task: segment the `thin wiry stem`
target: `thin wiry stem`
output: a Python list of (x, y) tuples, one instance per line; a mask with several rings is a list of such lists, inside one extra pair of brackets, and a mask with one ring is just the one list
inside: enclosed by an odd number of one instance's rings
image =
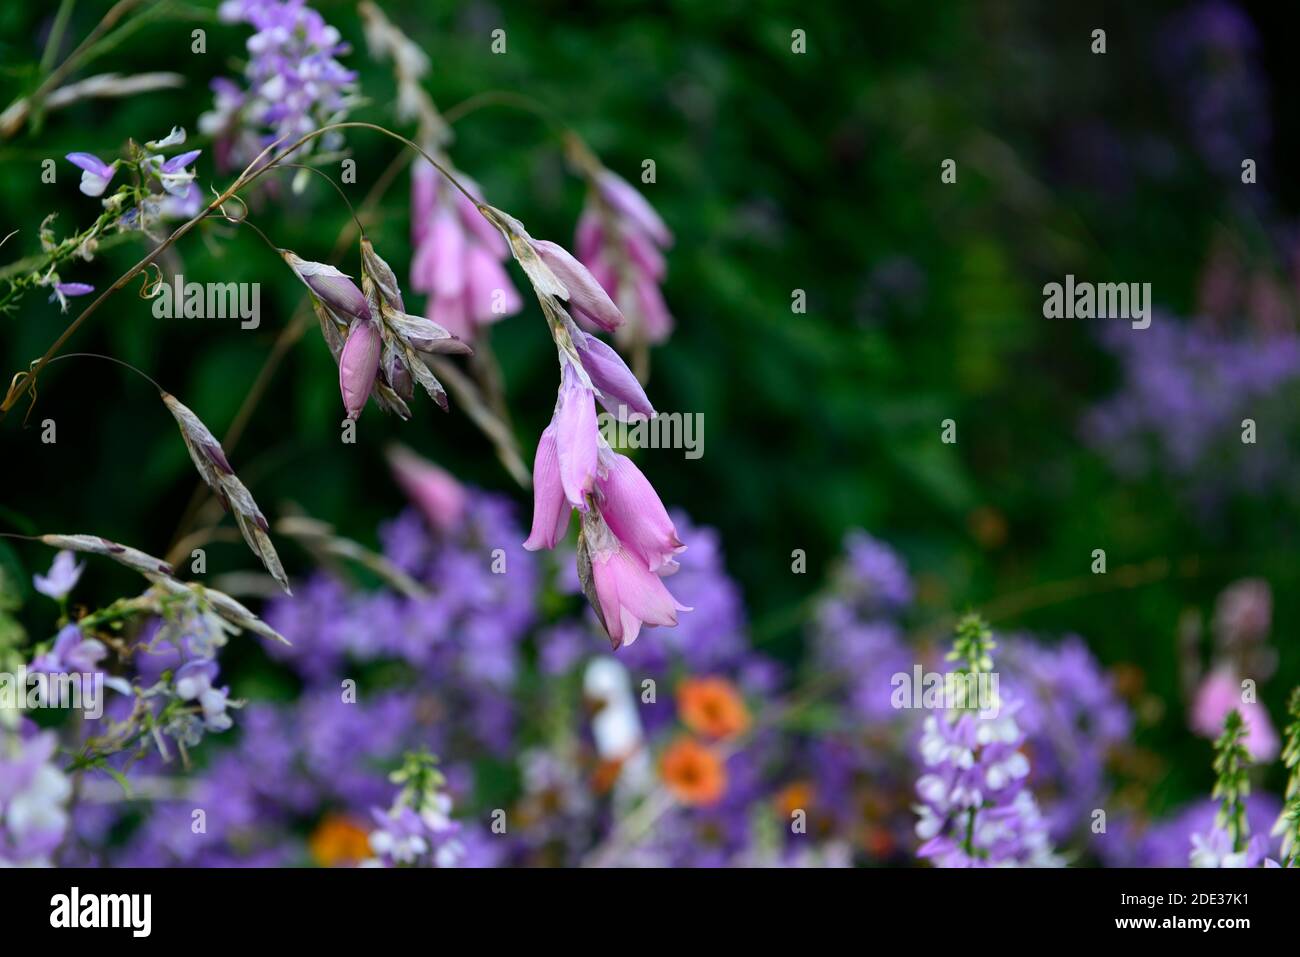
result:
[(564, 132), (568, 129), (553, 111), (539, 100), (529, 95), (507, 90), (489, 90), (473, 95), (451, 107), (442, 114), (444, 121), (450, 125), (483, 108), (491, 106), (506, 106), (523, 110), (541, 118), (556, 131)]
[(61, 361), (72, 358), (95, 358), (119, 365), (135, 373), (149, 382), (161, 393), (166, 393), (165, 389), (159, 385), (157, 381), (134, 365), (130, 363), (115, 357), (98, 353), (84, 352), (77, 353), (67, 353), (49, 360), (53, 362)]
[[(306, 143), (330, 131), (347, 128), (363, 128), (379, 132), (404, 144), (417, 152), (433, 166), (459, 191), (477, 207), (483, 206), (482, 202), (467, 190), (465, 186), (441, 163), (415, 142), (400, 134), (379, 125), (360, 121), (344, 121), (330, 124), (305, 134), (281, 152), (266, 166), (252, 172), (248, 179), (249, 184), (263, 173), (276, 165)], [(259, 157), (267, 152), (265, 149)]]
[(346, 205), (360, 233), (364, 238), (365, 232), (364, 227), (357, 215), (355, 210), (347, 196), (336, 181), (323, 171), (315, 167), (305, 164), (281, 163), (278, 168), (285, 169), (299, 169), (314, 173), (329, 183)]

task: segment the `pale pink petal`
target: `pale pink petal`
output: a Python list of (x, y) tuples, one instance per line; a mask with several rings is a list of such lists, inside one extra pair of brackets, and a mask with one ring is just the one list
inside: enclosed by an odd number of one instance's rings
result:
[(470, 321), (465, 306), (465, 300), (463, 296), (446, 298), (431, 297), (429, 301), (428, 318), (446, 329), (454, 336), (467, 342), (472, 341), (474, 336), (474, 326)]
[(542, 434), (536, 451), (533, 474), (534, 507), (530, 535), (522, 545), (526, 550), (551, 549), (563, 538), (567, 530), (571, 511), (560, 478), (556, 438), (556, 427), (552, 423)]
[(666, 247), (672, 245), (673, 237), (662, 219), (643, 195), (625, 180), (608, 170), (603, 170), (598, 179), (598, 184), (604, 197), (617, 212), (629, 219), (648, 234), (658, 245)]
[(465, 283), (465, 235), (453, 211), (444, 207), (434, 217), (428, 242), (432, 250), (431, 276), (433, 293), (440, 297), (460, 296), (463, 292)]
[(673, 524), (657, 493), (641, 471), (629, 458), (618, 453), (608, 453), (603, 460), (606, 466), (606, 475), (597, 482), (602, 495), (600, 506), (601, 513), (610, 529), (632, 555), (640, 559), (651, 572), (657, 572), (673, 560), (673, 556), (686, 549), (678, 537)]
[(624, 323), (624, 317), (607, 293), (586, 267), (559, 245), (549, 241), (533, 240), (532, 244), (534, 249), (568, 291), (568, 304), (574, 312), (584, 314), (587, 318), (607, 331), (611, 331)]
[(580, 382), (571, 365), (564, 368), (558, 408), (555, 415), (556, 436), (560, 475), (565, 494), (571, 505), (581, 511), (587, 511), (586, 493), (592, 491), (596, 478), (598, 433), (595, 410), (594, 393)]
[[(499, 230), (494, 226), (478, 211), (477, 207), (462, 194), (456, 191), (454, 200), (462, 224), (471, 237), (471, 241), (484, 246), (489, 253), (499, 260), (503, 260), (509, 256), (509, 249)], [(471, 181), (466, 184), (473, 194), (482, 198), (482, 191)]]
[(469, 316), (478, 324), (493, 323), (508, 315), (513, 315), (522, 309), (522, 300), (503, 266), (482, 246), (471, 242), (467, 250), (466, 287), (467, 308)]
[(575, 240), (575, 252), (578, 258), (590, 268), (591, 262), (599, 255), (603, 240), (603, 232), (599, 215), (592, 207), (586, 207), (580, 217), (576, 227)]
[(637, 283), (636, 289), (637, 299), (645, 329), (647, 341), (658, 344), (668, 338), (674, 326), (674, 320), (668, 310), (658, 286), (653, 280), (643, 276)]

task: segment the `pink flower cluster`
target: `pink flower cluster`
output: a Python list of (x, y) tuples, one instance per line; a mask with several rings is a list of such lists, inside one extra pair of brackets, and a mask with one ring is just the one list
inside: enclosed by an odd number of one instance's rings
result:
[[(464, 341), (473, 341), (477, 328), (518, 312), (523, 305), (502, 264), (510, 252), (501, 234), (481, 216), (474, 204), (428, 163), (418, 163), (412, 173), (412, 238), (415, 249), (411, 267), (411, 288), (430, 295), (427, 316)], [(458, 172), (457, 176), (474, 195), (482, 195), (476, 184)]]
[[(531, 532), (523, 546), (530, 550), (553, 548), (566, 533), (572, 510), (580, 512), (579, 573), (590, 600), (616, 649), (637, 639), (642, 626), (676, 625), (678, 611), (690, 611), (673, 597), (661, 580), (679, 568), (675, 556), (684, 550), (669, 515), (649, 481), (629, 458), (612, 450), (598, 431), (595, 399), (615, 414), (655, 414), (643, 388), (617, 353), (604, 342), (575, 328), (572, 349), (560, 348), (561, 380), (552, 420), (540, 438), (534, 462), (534, 510)], [(619, 327), (624, 317), (588, 269), (555, 243), (532, 240), (532, 249), (567, 290), (569, 308), (586, 322), (609, 330)]]
[(602, 169), (593, 178), (594, 189), (577, 225), (576, 248), (578, 257), (602, 286), (616, 291), (615, 297), (622, 310), (629, 315), (647, 343), (663, 342), (672, 331), (673, 321), (660, 290), (666, 269), (663, 251), (672, 245), (673, 237), (660, 216), (634, 187), (610, 171)]

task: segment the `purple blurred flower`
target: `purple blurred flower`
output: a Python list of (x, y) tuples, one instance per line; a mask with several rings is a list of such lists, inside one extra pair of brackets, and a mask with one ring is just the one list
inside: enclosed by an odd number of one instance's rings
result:
[(1218, 484), (1260, 484), (1282, 477), (1284, 460), (1264, 446), (1251, 446), (1251, 455), (1223, 461), (1232, 448), (1240, 449), (1240, 419), (1300, 376), (1300, 338), (1294, 332), (1253, 337), (1232, 336), (1201, 323), (1186, 323), (1158, 313), (1149, 328), (1138, 333), (1113, 325), (1103, 327), (1102, 342), (1120, 360), (1123, 379), (1120, 391), (1091, 410), (1082, 421), (1083, 437), (1121, 474), (1130, 476), (1165, 470), (1181, 478), (1194, 478)]
[(107, 165), (92, 154), (83, 152), (72, 152), (65, 157), (83, 171), (80, 184), (80, 191), (87, 196), (98, 197), (103, 194), (115, 174), (119, 160)]
[(37, 591), (57, 601), (62, 601), (73, 589), (79, 580), (85, 564), (78, 564), (73, 553), (67, 550), (62, 550), (57, 553), (47, 574), (43, 576), (38, 574), (33, 576), (33, 585)]
[(64, 626), (59, 632), (51, 650), (33, 660), (30, 666), (31, 671), (55, 674), (90, 674), (100, 671), (100, 662), (109, 654), (106, 646), (97, 639), (86, 638), (75, 623)]
[(39, 731), (28, 719), (20, 719), (15, 730), (0, 722), (0, 866), (49, 866), (52, 855), (62, 842), (68, 825), (67, 805), (72, 789), (68, 778), (52, 763), (59, 743), (53, 731)]

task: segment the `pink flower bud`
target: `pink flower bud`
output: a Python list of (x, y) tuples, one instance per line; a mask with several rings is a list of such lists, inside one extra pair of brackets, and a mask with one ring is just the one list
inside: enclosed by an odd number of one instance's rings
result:
[(584, 334), (583, 340), (576, 342), (584, 368), (599, 393), (602, 405), (611, 413), (618, 415), (622, 412), (632, 412), (652, 417), (655, 412), (643, 388), (635, 376), (615, 350), (595, 336)]
[(607, 451), (601, 458), (606, 473), (596, 484), (601, 494), (600, 511), (610, 529), (629, 551), (643, 562), (651, 572), (662, 574), (677, 570), (673, 556), (685, 550), (685, 546), (678, 538), (673, 524), (657, 493), (644, 475), (627, 456)]
[(532, 246), (542, 260), (568, 292), (568, 303), (573, 310), (605, 330), (611, 331), (624, 323), (624, 317), (602, 286), (598, 283), (589, 270), (559, 245), (549, 241), (533, 240)]
[(349, 419), (358, 419), (373, 388), (379, 369), (382, 342), (378, 324), (368, 321), (358, 321), (352, 325), (340, 356), (339, 369), (339, 382), (344, 405)]
[(1191, 728), (1199, 734), (1212, 740), (1216, 739), (1223, 730), (1224, 721), (1230, 711), (1235, 709), (1239, 711), (1246, 729), (1245, 746), (1255, 763), (1265, 763), (1277, 756), (1280, 741), (1266, 711), (1257, 701), (1244, 702), (1241, 682), (1229, 668), (1219, 666), (1205, 678), (1196, 694), (1191, 717)]
[(294, 273), (309, 289), (314, 295), (333, 310), (346, 316), (362, 319), (372, 318), (364, 295), (349, 277), (331, 265), (304, 260), (284, 249), (281, 254)]

